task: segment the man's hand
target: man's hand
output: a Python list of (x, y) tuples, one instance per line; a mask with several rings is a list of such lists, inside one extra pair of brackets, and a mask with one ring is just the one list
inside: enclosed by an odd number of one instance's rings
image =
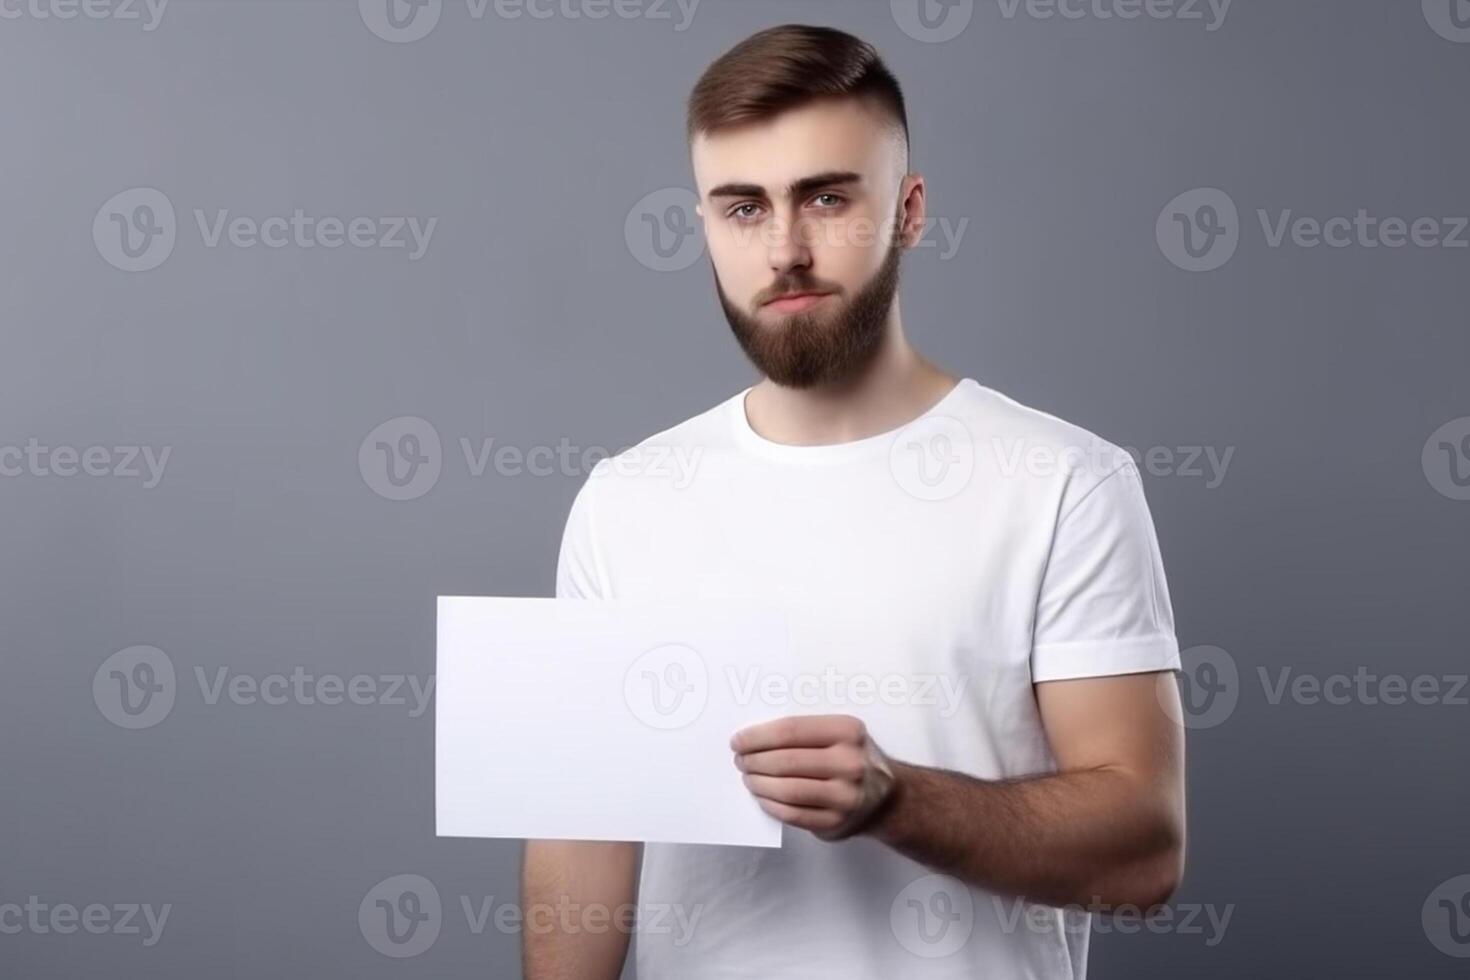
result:
[(860, 832), (895, 795), (898, 787), (891, 762), (868, 734), (862, 720), (847, 715), (788, 716), (740, 730), (729, 742), (745, 783), (765, 811), (788, 825), (805, 829), (824, 840), (838, 840)]

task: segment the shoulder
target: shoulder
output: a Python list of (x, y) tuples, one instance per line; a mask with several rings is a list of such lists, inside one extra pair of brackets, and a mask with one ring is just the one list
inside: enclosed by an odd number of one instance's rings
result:
[(1025, 404), (1004, 393), (977, 383), (972, 386), (967, 398), (963, 400), (967, 425), (979, 443), (976, 448), (990, 454), (1001, 452), (1030, 454), (1039, 461), (1048, 456), (1055, 458), (1060, 468), (1069, 472), (1092, 457), (1108, 473), (1133, 461), (1126, 450), (1093, 430), (1035, 406)]
[(1126, 449), (1091, 429), (978, 383), (972, 383), (955, 408), (971, 440), (977, 470), (992, 479), (1001, 479), (1026, 488), (1026, 496), (1051, 502), (1062, 513), (1111, 477), (1136, 473), (1136, 462)]

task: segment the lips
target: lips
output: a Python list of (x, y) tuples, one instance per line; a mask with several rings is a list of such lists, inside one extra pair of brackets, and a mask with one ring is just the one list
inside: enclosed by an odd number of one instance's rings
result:
[(800, 291), (781, 295), (767, 301), (764, 305), (768, 305), (779, 302), (810, 298), (816, 298), (827, 295), (829, 293), (812, 291)]
[(779, 296), (763, 304), (762, 309), (776, 315), (786, 315), (802, 313), (821, 303), (830, 292), (795, 292)]

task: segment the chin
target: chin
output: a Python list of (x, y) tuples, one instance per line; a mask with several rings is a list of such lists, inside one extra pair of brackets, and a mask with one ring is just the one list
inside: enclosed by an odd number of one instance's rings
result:
[(834, 321), (836, 315), (825, 311), (819, 313), (812, 310), (784, 313), (773, 311), (761, 306), (755, 317), (759, 322), (783, 326), (798, 322), (803, 322), (816, 326), (822, 326)]
[(801, 314), (785, 314), (766, 310), (762, 307), (754, 315), (753, 319), (760, 324), (771, 327), (784, 327)]

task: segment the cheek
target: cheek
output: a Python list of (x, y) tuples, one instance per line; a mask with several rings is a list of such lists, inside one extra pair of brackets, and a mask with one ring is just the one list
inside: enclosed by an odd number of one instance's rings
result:
[(846, 287), (860, 286), (879, 268), (886, 253), (885, 235), (891, 233), (876, 217), (865, 213), (849, 213), (830, 218), (822, 223), (813, 252), (814, 263), (820, 268), (825, 266), (825, 278), (839, 282)]
[(762, 254), (752, 247), (743, 247), (726, 236), (710, 236), (707, 241), (711, 260), (719, 277), (720, 283), (727, 295), (734, 299), (745, 299), (763, 286), (762, 275), (769, 279), (769, 271)]
[(768, 270), (773, 242), (771, 226), (763, 222), (750, 225), (733, 225), (722, 230), (709, 240), (712, 256), (722, 263), (721, 268), (729, 267), (732, 271)]
[(882, 253), (876, 246), (848, 244), (824, 246), (813, 254), (813, 268), (817, 275), (828, 281), (838, 283), (849, 295), (857, 291), (877, 270), (881, 263)]

